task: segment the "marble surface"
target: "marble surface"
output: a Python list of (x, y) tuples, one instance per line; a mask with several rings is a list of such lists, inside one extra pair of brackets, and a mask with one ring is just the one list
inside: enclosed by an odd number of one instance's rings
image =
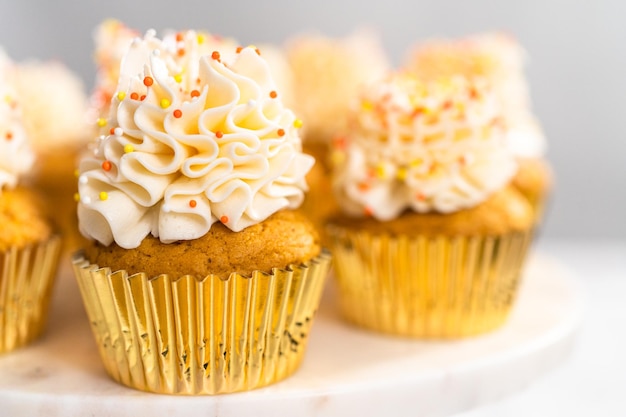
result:
[(575, 347), (571, 355), (563, 365), (516, 393), (473, 410), (460, 414), (455, 417), (526, 417), (530, 416), (553, 417), (587, 417), (591, 416), (614, 417), (626, 417), (626, 304), (624, 300), (626, 293), (626, 239), (566, 240), (549, 239), (540, 242), (538, 250), (558, 262), (567, 264), (579, 279), (585, 298), (585, 311)]
[(54, 296), (48, 330), (42, 339), (27, 348), (0, 357), (0, 415), (19, 416), (89, 416), (98, 417), (206, 415), (227, 417), (244, 415), (267, 416), (283, 415), (298, 416), (445, 416), (495, 402), (528, 386), (565, 361), (574, 347), (584, 308), (576, 273), (552, 257), (535, 252), (527, 266), (519, 300), (509, 322), (500, 330), (484, 336), (453, 342), (425, 342), (381, 336), (348, 326), (338, 318), (334, 306), (332, 288), (326, 293), (312, 332), (308, 350), (301, 368), (290, 378), (278, 384), (251, 392), (210, 397), (177, 397), (143, 393), (118, 385), (107, 377), (100, 363), (75, 282), (67, 265), (63, 268)]

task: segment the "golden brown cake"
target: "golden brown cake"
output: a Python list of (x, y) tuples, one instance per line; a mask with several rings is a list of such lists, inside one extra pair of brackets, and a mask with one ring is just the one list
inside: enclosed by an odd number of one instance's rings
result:
[(388, 334), (425, 338), (455, 338), (483, 333), (499, 327), (505, 322), (514, 300), (534, 221), (533, 210), (525, 197), (509, 184), (517, 169), (515, 157), (505, 143), (506, 130), (496, 98), (489, 86), (473, 79), (456, 76), (425, 82), (408, 72), (399, 72), (363, 89), (351, 114), (351, 127), (342, 140), (334, 143), (333, 187), (343, 214), (331, 218), (327, 229), (331, 238), (339, 303), (344, 319), (361, 327)]
[(21, 188), (17, 188), (12, 190), (3, 190), (0, 196), (0, 223), (2, 226), (2, 233), (0, 233), (0, 251), (4, 252), (12, 247), (20, 248), (40, 242), (48, 240), (52, 234), (51, 227), (45, 217), (41, 197), (36, 194), (31, 190)]
[(388, 221), (382, 222), (372, 217), (362, 218), (356, 218), (341, 214), (331, 218), (330, 222), (347, 229), (366, 231), (371, 234), (387, 234), (392, 236), (411, 235), (419, 235), (429, 237), (446, 236), (450, 237), (465, 236), (493, 236), (516, 232), (524, 233), (533, 225), (533, 212), (528, 202), (515, 187), (508, 186), (496, 192), (483, 202), (473, 207), (446, 214), (434, 212), (420, 213), (409, 210), (404, 212), (396, 218)]
[(108, 246), (93, 242), (85, 248), (86, 257), (91, 263), (108, 266), (115, 271), (122, 269), (131, 274), (144, 272), (151, 277), (161, 274), (167, 274), (173, 277), (192, 275), (200, 279), (212, 274), (227, 279), (232, 272), (236, 271), (242, 275), (250, 277), (255, 270), (270, 273), (274, 267), (285, 268), (293, 264), (302, 264), (318, 256), (321, 251), (318, 235), (312, 224), (299, 211), (285, 210), (274, 214), (262, 222), (235, 233), (220, 223), (214, 225), (206, 235), (194, 240), (184, 240), (168, 244), (161, 243), (159, 239), (147, 236), (135, 250), (123, 249), (114, 243)]
[[(232, 47), (224, 43), (207, 50), (206, 38), (191, 30), (169, 34), (161, 40), (153, 30), (132, 42), (119, 72), (120, 78), (107, 118), (101, 124), (105, 133), (80, 163), (78, 215), (80, 232), (94, 242), (75, 258), (75, 272), (106, 370), (115, 380), (131, 387), (152, 392), (193, 395), (245, 391), (271, 384), (289, 376), (298, 368), (306, 349), (308, 333), (319, 303), (330, 259), (320, 248), (319, 238), (311, 223), (297, 210), (304, 197), (305, 177), (315, 160), (302, 152), (298, 119), (282, 102), (282, 95), (260, 50), (255, 47)], [(129, 330), (118, 327), (129, 320), (134, 323)]]

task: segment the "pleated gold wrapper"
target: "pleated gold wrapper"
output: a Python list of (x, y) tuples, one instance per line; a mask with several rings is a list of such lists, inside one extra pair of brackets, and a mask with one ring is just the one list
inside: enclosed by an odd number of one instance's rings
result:
[(480, 334), (497, 328), (505, 322), (515, 301), (523, 266), (531, 239), (531, 232), (518, 232), (497, 236), (447, 237), (373, 235), (365, 231), (348, 230), (331, 225), (328, 230), (332, 240), (331, 249), (333, 253), (335, 275), (341, 312), (346, 320), (359, 326), (383, 333), (419, 338), (456, 338)]
[(0, 353), (9, 352), (27, 344), (37, 338), (45, 327), (49, 304), (61, 249), (61, 241), (59, 236), (54, 236), (48, 240), (37, 244), (20, 248), (14, 247), (0, 253)]
[(293, 265), (286, 269), (274, 268), (271, 274), (255, 271), (250, 278), (233, 272), (226, 280), (212, 275), (200, 280), (188, 275), (175, 279), (167, 275), (150, 278), (144, 273), (129, 276), (126, 271), (114, 271), (89, 263), (80, 252), (75, 255), (73, 263), (84, 303), (105, 369), (114, 380), (132, 388), (156, 393), (189, 395), (229, 393), (254, 389), (280, 381), (296, 371), (304, 356), (313, 319), (317, 310), (330, 264), (330, 254), (324, 252), (304, 265)]

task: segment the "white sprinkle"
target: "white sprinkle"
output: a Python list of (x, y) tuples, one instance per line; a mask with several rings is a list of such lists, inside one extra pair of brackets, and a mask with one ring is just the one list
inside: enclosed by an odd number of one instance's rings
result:
[(154, 29), (148, 29), (146, 32), (146, 37), (155, 37), (156, 35), (156, 30)]
[(168, 213), (172, 210), (170, 208), (167, 204), (163, 204), (162, 206), (162, 210), (164, 213)]
[(81, 175), (79, 178), (79, 183), (82, 184), (87, 184), (88, 182), (88, 177), (85, 175)]
[(156, 49), (152, 51), (153, 56), (160, 56), (160, 52), (161, 54), (160, 50)]
[(252, 107), (256, 106), (257, 102), (255, 100), (251, 99), (247, 102), (248, 106)]
[(114, 132), (115, 136), (119, 136), (118, 137), (123, 135), (123, 129), (120, 127), (118, 127), (114, 129)]
[(92, 201), (90, 197), (86, 196), (85, 196), (81, 198), (81, 202), (86, 205), (87, 205), (91, 204), (91, 200)]

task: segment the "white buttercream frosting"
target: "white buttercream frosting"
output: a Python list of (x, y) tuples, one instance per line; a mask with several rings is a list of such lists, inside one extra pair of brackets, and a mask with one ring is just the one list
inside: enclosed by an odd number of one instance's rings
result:
[(22, 122), (21, 113), (15, 90), (10, 82), (10, 73), (12, 69), (12, 63), (2, 50), (0, 50), (0, 193), (4, 187), (12, 188), (17, 184), (19, 176), (29, 171), (34, 163), (34, 154), (31, 150), (25, 129)]
[(101, 137), (92, 157), (84, 159), (80, 165), (78, 214), (80, 231), (107, 246), (114, 241), (123, 248), (135, 248), (150, 233), (165, 243), (198, 238), (206, 234), (214, 222), (220, 221), (235, 232), (262, 221), (280, 209), (297, 207), (301, 204), (306, 188), (305, 176), (314, 163), (313, 158), (302, 153), (298, 129), (300, 122), (282, 103), (266, 62), (254, 47), (214, 51), (204, 56), (198, 34), (192, 31), (181, 32), (176, 37), (159, 40), (150, 30), (143, 38), (134, 40), (122, 63), (117, 92), (113, 97), (110, 114), (105, 127), (109, 132)]
[(542, 157), (546, 151), (546, 140), (543, 132), (531, 110), (531, 103), (528, 84), (523, 70), (528, 56), (522, 47), (512, 36), (502, 33), (485, 33), (454, 40), (433, 40), (416, 44), (408, 54), (406, 66), (423, 79), (428, 80), (456, 75), (470, 77), (485, 78), (490, 83), (503, 110), (503, 114), (508, 127), (507, 139), (513, 152), (520, 157)]
[(393, 219), (407, 209), (419, 212), (451, 212), (477, 205), (510, 181), (517, 168), (515, 159), (505, 143), (505, 129), (496, 99), (487, 86), (459, 77), (424, 83), (409, 73), (398, 73), (364, 88), (351, 114), (352, 120), (345, 136), (338, 137), (334, 143), (333, 160), (335, 165), (333, 183), (340, 206), (349, 214), (355, 216), (371, 215), (382, 221)]
[(375, 32), (362, 29), (344, 37), (334, 38), (316, 34), (302, 34), (289, 39), (286, 45), (286, 55), (293, 72), (294, 82), (293, 86), (295, 99), (294, 108), (306, 123), (304, 137), (306, 142), (328, 143), (337, 131), (345, 128), (346, 117), (351, 101), (362, 85), (384, 76), (390, 70), (391, 65), (380, 40)]

